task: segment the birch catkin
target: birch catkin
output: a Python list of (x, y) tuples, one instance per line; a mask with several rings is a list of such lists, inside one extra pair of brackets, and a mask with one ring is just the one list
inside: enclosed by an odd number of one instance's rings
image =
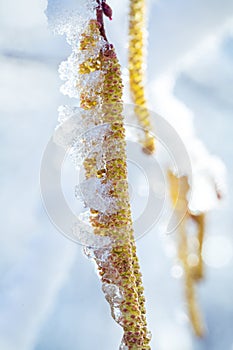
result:
[(186, 209), (187, 211), (183, 219), (179, 224), (178, 230), (178, 256), (182, 264), (184, 272), (185, 293), (188, 311), (190, 320), (194, 331), (196, 335), (200, 337), (204, 335), (204, 330), (203, 323), (197, 300), (195, 289), (195, 280), (192, 269), (188, 262), (189, 252), (187, 230), (187, 226), (190, 216), (188, 209), (187, 195), (189, 190), (189, 186), (187, 176), (184, 176), (179, 178), (175, 176), (172, 172), (168, 172), (168, 176), (170, 184), (170, 191), (171, 199), (180, 220), (180, 213), (185, 213)]
[[(100, 250), (96, 249), (94, 253), (106, 298), (110, 305), (113, 317), (123, 328), (124, 332), (122, 344), (129, 349), (150, 349), (149, 343), (150, 339), (147, 332), (142, 282), (134, 240), (127, 180), (126, 145), (122, 109), (122, 84), (120, 68), (113, 46), (106, 43), (100, 50), (97, 55), (80, 63), (78, 72), (82, 75), (89, 74), (97, 71), (101, 72), (100, 89), (96, 92), (83, 89), (80, 98), (80, 105), (85, 110), (97, 110), (99, 115), (98, 124), (110, 125), (106, 132), (102, 151), (103, 167), (98, 169), (96, 157), (86, 158), (84, 163), (86, 178), (95, 177), (102, 180), (102, 184), (110, 183), (109, 193), (115, 202), (117, 209), (114, 213), (102, 213), (91, 208), (90, 220), (95, 234), (110, 237), (112, 244), (110, 251), (105, 258), (99, 258)], [(80, 51), (92, 50), (96, 43), (91, 39), (94, 37), (98, 38), (99, 32), (99, 23), (92, 20), (80, 39)]]
[(144, 63), (145, 40), (145, 0), (130, 0), (129, 27), (129, 71), (130, 89), (133, 103), (135, 104), (135, 113), (138, 119), (140, 125), (144, 128), (145, 132), (145, 137), (143, 141), (144, 151), (149, 154), (154, 152), (155, 148), (155, 142), (154, 137), (150, 134), (151, 128), (150, 114), (147, 107), (147, 101), (146, 101), (144, 84), (145, 82), (144, 73), (144, 69), (145, 61)]

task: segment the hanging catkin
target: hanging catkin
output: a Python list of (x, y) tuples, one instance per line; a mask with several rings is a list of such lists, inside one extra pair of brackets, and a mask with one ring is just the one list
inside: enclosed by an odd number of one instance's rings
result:
[(198, 261), (197, 263), (192, 269), (193, 278), (197, 281), (202, 279), (204, 276), (203, 260), (202, 256), (202, 252), (203, 244), (205, 233), (205, 224), (206, 216), (203, 212), (199, 214), (193, 215), (190, 214), (191, 219), (196, 223), (197, 229), (197, 245), (198, 243), (197, 252), (197, 257)]
[(145, 84), (144, 74), (144, 70), (145, 32), (145, 0), (130, 0), (129, 27), (129, 73), (130, 89), (133, 103), (135, 104), (135, 113), (141, 126), (145, 131), (145, 137), (143, 141), (143, 148), (146, 153), (153, 153), (155, 149), (155, 142), (154, 138), (150, 133), (151, 128), (152, 130), (150, 119), (150, 114), (147, 107), (147, 101), (146, 101), (144, 84)]
[[(197, 301), (195, 290), (195, 280), (194, 275), (192, 269), (189, 264), (188, 259), (190, 254), (189, 249), (187, 231), (187, 227), (190, 216), (189, 212), (187, 211), (183, 219), (179, 224), (178, 230), (178, 256), (182, 264), (184, 272), (185, 293), (189, 316), (193, 329), (196, 335), (200, 337), (204, 335), (204, 329), (202, 320), (199, 308)], [(187, 177), (185, 176), (179, 178), (175, 176), (172, 172), (168, 172), (168, 176), (170, 184), (170, 196), (178, 218), (181, 219), (180, 215), (185, 212), (188, 208), (187, 195), (189, 190), (189, 186)]]
[[(80, 63), (78, 72), (82, 75), (99, 72), (101, 77), (97, 92), (83, 88), (80, 97), (80, 106), (85, 110), (92, 110), (98, 113), (99, 119), (96, 124), (109, 126), (105, 135), (102, 153), (103, 166), (100, 170), (97, 165), (97, 154), (85, 159), (84, 164), (86, 178), (94, 177), (100, 179), (103, 185), (110, 184), (109, 193), (114, 200), (117, 210), (112, 213), (101, 213), (91, 208), (90, 221), (96, 235), (110, 237), (112, 243), (110, 251), (104, 260), (99, 258), (100, 249), (95, 249), (94, 254), (101, 278), (106, 298), (110, 305), (113, 317), (123, 328), (124, 332), (122, 344), (133, 350), (139, 349), (143, 350), (150, 349), (149, 343), (151, 339), (148, 335), (146, 323), (142, 281), (135, 247), (128, 188), (127, 175), (125, 130), (123, 122), (122, 85), (120, 68), (114, 48), (106, 42), (97, 54), (87, 59)], [(84, 53), (96, 47), (101, 35), (101, 23), (92, 20), (82, 35), (79, 50)]]

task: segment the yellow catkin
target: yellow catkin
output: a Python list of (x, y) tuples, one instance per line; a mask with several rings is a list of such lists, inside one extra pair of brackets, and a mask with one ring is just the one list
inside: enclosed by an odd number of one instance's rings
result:
[[(119, 287), (123, 295), (123, 299), (119, 306), (121, 315), (119, 319), (117, 320), (124, 330), (123, 342), (130, 350), (143, 350), (150, 349), (149, 343), (151, 338), (148, 335), (146, 323), (142, 281), (136, 251), (133, 232), (127, 178), (126, 149), (125, 132), (122, 112), (123, 108), (122, 101), (122, 96), (123, 84), (122, 86), (120, 67), (115, 52), (112, 46), (106, 45), (99, 54), (98, 59), (88, 59), (80, 64), (79, 69), (80, 74), (88, 74), (94, 71), (101, 71), (103, 75), (103, 79), (101, 88), (96, 94), (92, 92), (91, 97), (89, 91), (83, 91), (80, 97), (80, 104), (82, 108), (86, 110), (99, 108), (101, 119), (99, 124), (106, 123), (111, 126), (105, 137), (106, 146), (103, 152), (105, 167), (97, 170), (96, 160), (95, 156), (85, 159), (84, 164), (87, 178), (95, 176), (102, 180), (103, 184), (111, 182), (111, 196), (114, 198), (118, 208), (117, 212), (112, 214), (104, 214), (92, 209), (91, 210), (91, 223), (94, 229), (95, 234), (107, 236), (114, 242), (106, 262), (101, 262), (96, 260), (101, 278), (103, 283), (113, 283)], [(80, 49), (82, 51), (88, 50), (95, 44), (92, 39), (89, 45), (89, 39), (93, 37), (93, 33), (97, 34), (99, 26), (97, 22), (92, 20), (81, 38)], [(114, 309), (112, 313), (114, 317)]]
[[(201, 315), (197, 301), (195, 290), (195, 280), (193, 275), (193, 271), (188, 262), (189, 252), (187, 232), (187, 225), (190, 218), (189, 212), (187, 211), (183, 219), (180, 223), (178, 229), (178, 256), (183, 266), (184, 271), (185, 291), (186, 298), (190, 321), (192, 325), (194, 331), (197, 336), (202, 337), (204, 333), (203, 321)], [(168, 172), (168, 176), (170, 184), (170, 193), (173, 205), (174, 205), (178, 219), (182, 219), (180, 216), (184, 214), (188, 207), (187, 196), (189, 190), (189, 186), (187, 177), (185, 176), (179, 178), (175, 176), (172, 172)]]
[(145, 130), (145, 138), (143, 141), (143, 148), (145, 152), (150, 154), (154, 152), (155, 148), (155, 140), (153, 136), (148, 132), (152, 129), (150, 119), (150, 115), (149, 111), (147, 107), (147, 103), (145, 95), (144, 82), (144, 68), (145, 24), (145, 0), (130, 0), (129, 27), (129, 71), (130, 89), (132, 97), (133, 102), (136, 106), (135, 107), (135, 113), (138, 119), (139, 123)]
[(192, 268), (192, 270), (193, 278), (198, 281), (199, 280), (201, 280), (204, 276), (203, 260), (202, 256), (202, 252), (203, 244), (205, 233), (205, 214), (203, 213), (199, 213), (201, 214), (194, 215), (190, 214), (191, 219), (196, 223), (197, 227), (197, 239), (198, 243), (197, 252), (198, 261), (197, 265)]

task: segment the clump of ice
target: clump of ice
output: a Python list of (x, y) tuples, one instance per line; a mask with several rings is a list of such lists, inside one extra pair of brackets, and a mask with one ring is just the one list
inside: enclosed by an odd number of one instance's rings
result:
[(59, 67), (59, 73), (61, 80), (65, 81), (65, 83), (61, 86), (60, 90), (64, 95), (68, 95), (70, 97), (79, 98), (79, 92), (77, 88), (77, 82), (79, 75), (78, 69), (79, 63), (77, 55), (73, 52), (68, 58), (67, 60), (62, 62)]
[[(81, 94), (85, 94), (87, 90), (88, 92), (88, 98), (96, 101), (97, 105), (99, 105), (100, 99), (100, 94), (102, 90), (103, 78), (104, 80), (103, 72), (99, 70), (100, 71), (95, 71), (88, 74), (82, 74), (84, 75), (77, 77), (77, 81), (73, 81), (73, 86), (76, 85), (76, 89), (80, 95)], [(65, 94), (68, 94), (71, 98), (72, 96), (71, 95), (72, 91), (65, 91)], [(72, 80), (70, 78), (70, 85)]]
[(60, 105), (58, 109), (58, 122), (61, 124), (69, 119), (69, 118), (78, 113), (79, 109), (78, 107), (72, 107), (68, 105)]
[(50, 28), (55, 34), (66, 35), (67, 41), (71, 46), (75, 47), (82, 31), (85, 26), (92, 17), (96, 6), (96, 1), (92, 0), (54, 0), (52, 1), (48, 1), (48, 5), (47, 7), (46, 14)]
[(111, 311), (112, 315), (116, 322), (121, 323), (122, 311), (121, 313), (120, 306), (124, 299), (123, 295), (120, 289), (117, 285), (109, 283), (103, 283), (102, 288), (103, 291), (105, 295), (106, 300), (109, 302), (111, 309)]
[(95, 36), (96, 45), (91, 46), (88, 50), (79, 51), (79, 44), (81, 35), (87, 27), (90, 20), (96, 18), (95, 9), (97, 5), (97, 2), (93, 0), (80, 0), (76, 1), (74, 0), (60, 1), (56, 0), (52, 2), (49, 1), (46, 13), (51, 30), (56, 34), (65, 35), (68, 43), (72, 47), (72, 52), (68, 59), (60, 64), (59, 73), (62, 80), (66, 82), (61, 86), (61, 92), (65, 95), (76, 98), (80, 98), (80, 89), (87, 87), (88, 84), (93, 84), (93, 91), (97, 91), (100, 84), (101, 76), (101, 72), (95, 72), (88, 74), (83, 74), (80, 78), (79, 71), (79, 65), (86, 60), (93, 58), (98, 58), (100, 51), (104, 44), (104, 40), (101, 35), (97, 34)]
[(77, 137), (76, 142), (73, 143), (69, 151), (69, 154), (76, 167), (82, 167), (85, 159), (90, 158), (96, 158), (96, 167), (97, 171), (103, 164), (104, 152), (103, 145), (105, 136), (107, 135), (109, 128), (108, 124), (102, 125), (91, 128)]
[(122, 293), (117, 285), (107, 283), (103, 283), (102, 288), (103, 292), (105, 293), (106, 299), (110, 299), (110, 300), (113, 304), (118, 305), (124, 300)]
[(108, 259), (112, 248), (111, 245), (111, 241), (109, 237), (101, 236), (102, 237), (99, 236), (100, 241), (99, 239), (98, 243), (100, 243), (103, 245), (97, 244), (96, 244), (92, 246), (85, 246), (83, 249), (84, 254), (90, 259), (93, 259), (100, 264), (107, 262)]
[[(62, 106), (59, 110), (59, 119), (61, 122), (57, 127), (54, 134), (53, 139), (56, 144), (64, 148), (76, 167), (82, 167), (85, 159), (93, 157), (96, 158), (96, 166), (98, 171), (103, 166), (104, 150), (106, 146), (104, 143), (107, 136), (111, 128), (109, 124), (101, 124), (101, 114), (98, 110), (90, 111), (86, 111), (76, 107)], [(100, 125), (96, 125), (99, 121)]]
[[(80, 54), (76, 52), (76, 50), (71, 53), (67, 60), (62, 62), (59, 67), (59, 73), (61, 80), (66, 81), (61, 87), (61, 92), (65, 95), (67, 95), (72, 98), (79, 98), (81, 93), (88, 91), (89, 92), (93, 91), (95, 97), (98, 96), (98, 92), (100, 91), (102, 85), (103, 77), (101, 70), (79, 75), (79, 65), (87, 59), (93, 57), (91, 56), (97, 57), (102, 46), (102, 42), (100, 46), (96, 46), (96, 54), (92, 56), (89, 52), (87, 57), (80, 57)], [(88, 94), (88, 98), (92, 98), (90, 94)]]
[(115, 199), (109, 195), (109, 191), (110, 191), (112, 186), (110, 182), (105, 183), (104, 184), (102, 180), (95, 177), (91, 177), (93, 178), (86, 179), (82, 182), (76, 187), (76, 197), (83, 200), (85, 206), (96, 210), (101, 213), (108, 214), (113, 214), (118, 210)]
[(82, 134), (83, 126), (82, 119), (80, 114), (78, 113), (74, 116), (72, 118), (69, 116), (72, 112), (72, 108), (69, 108), (65, 107), (59, 116), (59, 119), (63, 117), (63, 123), (59, 124), (55, 130), (53, 137), (53, 141), (58, 145), (65, 149), (66, 151), (77, 141), (80, 136), (80, 131)]
[(111, 246), (111, 238), (107, 237), (96, 235), (90, 222), (90, 211), (88, 210), (78, 215), (77, 219), (74, 224), (73, 222), (72, 238), (76, 241), (80, 243), (89, 249), (89, 255), (92, 251), (93, 256), (92, 256), (94, 259), (94, 251), (98, 249), (104, 249), (106, 255), (107, 248), (107, 246), (109, 250)]

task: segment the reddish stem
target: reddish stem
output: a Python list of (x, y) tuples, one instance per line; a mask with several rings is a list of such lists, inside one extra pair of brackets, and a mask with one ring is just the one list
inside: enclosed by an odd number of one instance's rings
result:
[(107, 43), (108, 43), (108, 41), (105, 30), (104, 26), (103, 13), (102, 2), (101, 0), (97, 0), (98, 7), (97, 5), (96, 12), (97, 20), (100, 26), (100, 33)]

